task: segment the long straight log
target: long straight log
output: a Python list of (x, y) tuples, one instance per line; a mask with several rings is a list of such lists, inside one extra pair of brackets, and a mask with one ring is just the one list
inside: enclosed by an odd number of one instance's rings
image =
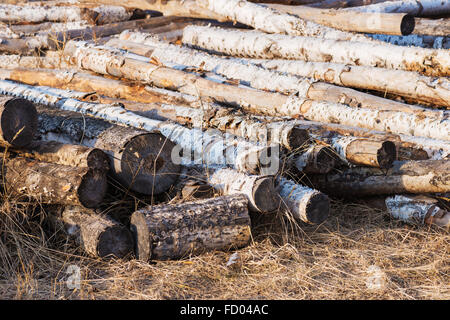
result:
[[(172, 162), (179, 164), (202, 164), (210, 166), (232, 166), (239, 170), (251, 173), (257, 173), (269, 171), (274, 175), (278, 169), (278, 158), (268, 156), (270, 152), (277, 154), (278, 146), (261, 146), (244, 140), (232, 135), (226, 135), (214, 130), (203, 131), (196, 128), (191, 129), (172, 123), (164, 122), (140, 116), (126, 110), (122, 106), (90, 103), (77, 100), (77, 96), (85, 96), (85, 93), (75, 93), (47, 87), (34, 87), (0, 79), (0, 94), (4, 92), (29, 99), (59, 109), (73, 111), (120, 124), (153, 132), (158, 131), (168, 139), (179, 145), (176, 150), (172, 149)], [(177, 154), (183, 150), (183, 156)]]
[(54, 68), (69, 68), (70, 66), (65, 59), (60, 56), (52, 54), (49, 56), (42, 57), (34, 56), (24, 56), (13, 54), (11, 55), (0, 55), (0, 68), (12, 69), (17, 68)]
[(408, 13), (415, 16), (435, 16), (433, 15), (441, 16), (445, 15), (450, 14), (450, 4), (448, 1), (436, 0), (401, 0), (397, 1), (390, 1), (358, 7), (351, 8), (345, 9), (351, 11), (389, 13), (396, 13), (400, 12), (404, 13)]
[(437, 200), (426, 196), (394, 195), (396, 196), (388, 197), (385, 200), (385, 205), (389, 213), (393, 218), (401, 220), (408, 223), (424, 225), (422, 224), (437, 225), (442, 227), (446, 227), (450, 226), (450, 212), (439, 207)]
[(450, 191), (450, 160), (425, 160), (423, 161), (400, 161), (394, 162), (393, 166), (386, 171), (381, 169), (361, 167), (353, 168), (337, 173), (332, 173), (321, 176), (310, 176), (307, 182), (322, 191), (331, 194), (350, 197), (366, 195), (394, 194), (405, 193), (413, 193), (417, 194), (426, 193), (442, 193)]
[(424, 76), (417, 72), (398, 70), (392, 70), (374, 67), (358, 66), (321, 62), (308, 62), (297, 60), (260, 60), (255, 59), (250, 61), (268, 69), (281, 72), (285, 72), (304, 77), (311, 77), (318, 80), (342, 86), (373, 90), (395, 94), (415, 100), (418, 102), (427, 103), (443, 106), (450, 107), (450, 82), (446, 77), (434, 78)]
[(32, 140), (37, 127), (37, 113), (34, 104), (27, 100), (20, 98), (16, 98), (9, 96), (0, 96), (0, 140), (3, 144), (12, 145), (18, 147), (23, 147), (28, 145)]
[(392, 45), (408, 47), (408, 46), (424, 48), (433, 49), (450, 49), (450, 38), (445, 36), (438, 36), (430, 35), (432, 36), (424, 35), (419, 35), (413, 34), (406, 36), (387, 35), (381, 34), (368, 34), (368, 36), (372, 38)]
[(55, 22), (45, 22), (37, 24), (25, 25), (10, 25), (9, 27), (11, 31), (22, 36), (28, 36), (33, 35), (40, 32), (58, 32), (65, 31), (73, 29), (79, 29), (86, 28), (91, 24), (87, 21), (83, 20), (81, 21), (63, 22), (59, 23)]
[(282, 12), (295, 15), (303, 19), (313, 21), (319, 24), (345, 31), (368, 33), (378, 33), (396, 35), (408, 35), (412, 33), (415, 28), (415, 20), (413, 16), (402, 13), (393, 13), (385, 14), (365, 12), (353, 12), (341, 10), (329, 10), (316, 8), (305, 6), (291, 6), (279, 4), (270, 4), (266, 6)]
[[(358, 107), (382, 110), (393, 110), (420, 114), (430, 117), (443, 117), (438, 113), (430, 110), (401, 103), (346, 88), (320, 83), (314, 83), (313, 79), (328, 82), (332, 81), (341, 86), (346, 86), (340, 76), (353, 67), (342, 65), (331, 65), (327, 63), (312, 63), (296, 61), (275, 60), (275, 63), (258, 60), (254, 61), (271, 70), (265, 70), (242, 59), (219, 57), (195, 50), (183, 48), (160, 41), (153, 36), (145, 33), (125, 31), (120, 35), (120, 39), (112, 39), (105, 44), (108, 46), (115, 47), (154, 59), (166, 67), (175, 62), (177, 69), (188, 69), (193, 67), (201, 70), (212, 71), (230, 79), (248, 82), (253, 88), (291, 94), (296, 93), (300, 96), (315, 100), (350, 104)], [(391, 88), (395, 93), (399, 92), (406, 96), (442, 105), (449, 104), (447, 95), (450, 99), (450, 82), (443, 77), (438, 80), (405, 71), (389, 70), (378, 68), (355, 67), (359, 72), (361, 68), (366, 77), (356, 76), (352, 73), (349, 78), (358, 83), (357, 87), (378, 90), (384, 93)], [(298, 73), (303, 72), (305, 76), (297, 77), (272, 71), (274, 65), (278, 67), (278, 63), (282, 72)], [(284, 67), (285, 63), (288, 67), (292, 64), (293, 68)], [(413, 79), (405, 81), (405, 77)], [(269, 77), (272, 81), (266, 81)]]
[(378, 3), (389, 1), (390, 0), (324, 0), (308, 5), (312, 7), (325, 8), (343, 8), (361, 6), (365, 6)]
[(86, 167), (95, 170), (106, 172), (110, 169), (109, 159), (106, 153), (97, 148), (92, 148), (80, 145), (71, 144), (67, 144), (55, 141), (34, 141), (24, 149), (19, 149), (13, 148), (11, 151), (25, 157), (31, 158), (40, 161), (76, 167)]
[(372, 43), (362, 43), (305, 37), (299, 37), (277, 34), (267, 34), (256, 31), (240, 31), (200, 26), (189, 26), (184, 29), (183, 43), (204, 49), (235, 56), (270, 59), (277, 58), (321, 62), (329, 62), (355, 65), (368, 66), (419, 72), (426, 75), (435, 76), (450, 76), (450, 57), (447, 50), (431, 49), (408, 47), (403, 47), (386, 44)]
[(423, 35), (444, 36), (448, 37), (450, 34), (450, 18), (433, 19), (415, 18), (416, 24), (414, 32), (416, 34)]
[(114, 125), (97, 119), (87, 118), (75, 113), (65, 112), (58, 110), (39, 107), (39, 135), (42, 140), (54, 140), (73, 143), (80, 143), (91, 148), (95, 148), (105, 151), (109, 156), (109, 163), (114, 174), (122, 184), (135, 191), (145, 194), (158, 194), (167, 190), (177, 179), (180, 168), (172, 162), (171, 157), (174, 144), (157, 132), (151, 133), (142, 130)]
[(301, 220), (301, 221), (313, 224), (319, 224), (326, 220), (329, 214), (329, 209), (330, 201), (327, 195), (321, 192), (296, 183), (286, 178), (279, 178), (277, 189), (284, 204), (290, 211), (295, 219)]
[(135, 236), (136, 248), (136, 256), (140, 261), (177, 259), (214, 250), (228, 250), (245, 246), (250, 241), (250, 220), (247, 207), (247, 196), (240, 194), (236, 195), (225, 196), (204, 200), (173, 205), (166, 205), (150, 206), (133, 213), (131, 217), (131, 229)]
[(3, 187), (7, 193), (18, 196), (23, 195), (33, 198), (40, 202), (45, 203), (82, 206), (88, 208), (95, 208), (102, 204), (105, 195), (107, 190), (107, 181), (105, 172), (85, 167), (74, 167), (50, 163), (40, 162), (24, 158), (19, 158), (7, 159), (3, 154), (2, 169), (2, 179)]
[(106, 216), (100, 215), (86, 209), (74, 206), (69, 206), (65, 208), (60, 217), (56, 217), (64, 224), (67, 234), (75, 240), (88, 254), (94, 257), (107, 258), (112, 257), (119, 258), (123, 258), (129, 255), (133, 252), (134, 246), (133, 238), (129, 229), (117, 222)]
[(267, 176), (247, 175), (232, 169), (227, 168), (216, 170), (207, 175), (207, 182), (224, 195), (244, 194), (248, 199), (249, 209), (253, 211), (264, 213), (272, 212), (278, 209), (280, 200), (274, 188), (274, 180), (273, 176)]

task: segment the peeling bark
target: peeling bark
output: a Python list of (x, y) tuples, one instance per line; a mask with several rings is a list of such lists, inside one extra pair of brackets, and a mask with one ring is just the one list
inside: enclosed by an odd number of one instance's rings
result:
[(136, 256), (140, 261), (177, 259), (213, 250), (228, 250), (245, 246), (250, 241), (250, 220), (247, 207), (247, 197), (241, 194), (171, 205), (150, 206), (133, 213), (131, 219), (131, 229), (134, 234), (136, 245)]

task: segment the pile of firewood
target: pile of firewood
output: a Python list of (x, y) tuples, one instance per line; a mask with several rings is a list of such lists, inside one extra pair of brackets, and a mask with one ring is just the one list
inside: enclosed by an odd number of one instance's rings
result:
[[(448, 195), (450, 188), (450, 49), (450, 2), (438, 0), (381, 1), (377, 0), (291, 0), (255, 1), (235, 0), (103, 1), (70, 0), (31, 2), (12, 1), (0, 5), (0, 139), (2, 146), (2, 186), (5, 193), (32, 198), (44, 204), (60, 204), (56, 218), (90, 255), (124, 257), (133, 252), (138, 259), (173, 259), (210, 250), (225, 250), (246, 246), (251, 236), (249, 212), (269, 215), (281, 210), (296, 220), (312, 224), (324, 223), (330, 212), (330, 196), (354, 199), (377, 197), (392, 217), (408, 222), (449, 226)], [(171, 200), (130, 210), (124, 224), (99, 210), (108, 204), (107, 195), (114, 187), (108, 181), (112, 178), (137, 197), (157, 197), (176, 187), (185, 201)]]

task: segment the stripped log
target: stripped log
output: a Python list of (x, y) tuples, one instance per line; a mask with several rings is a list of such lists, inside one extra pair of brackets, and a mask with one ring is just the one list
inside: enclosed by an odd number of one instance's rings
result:
[(98, 119), (86, 118), (79, 114), (52, 109), (39, 107), (39, 135), (41, 139), (73, 143), (80, 143), (91, 148), (95, 148), (105, 151), (109, 156), (109, 163), (116, 178), (129, 189), (145, 194), (158, 194), (167, 190), (177, 179), (180, 168), (171, 161), (171, 155), (174, 144), (157, 132), (150, 133), (142, 130), (114, 125)]
[(422, 224), (437, 225), (441, 227), (450, 227), (450, 212), (439, 207), (436, 199), (424, 196), (417, 196), (395, 195), (395, 196), (386, 198), (385, 203), (387, 210), (392, 217), (408, 223), (424, 225)]
[(82, 208), (74, 206), (68, 206), (63, 211), (60, 217), (55, 218), (61, 221), (64, 225), (66, 233), (71, 237), (90, 255), (94, 257), (106, 258), (110, 257), (123, 258), (131, 254), (134, 248), (134, 244), (132, 235), (129, 229), (105, 215), (99, 215), (92, 211)]
[(450, 76), (450, 56), (446, 50), (394, 46), (394, 45), (374, 43), (360, 43), (308, 37), (299, 37), (277, 34), (267, 34), (256, 31), (249, 31), (243, 32), (230, 29), (224, 29), (201, 26), (189, 26), (184, 29), (183, 38), (183, 43), (200, 48), (235, 56), (270, 59), (279, 58), (308, 61), (340, 63), (344, 64), (368, 66), (419, 72), (431, 76)]
[[(322, 62), (308, 62), (297, 60), (293, 61), (281, 60), (260, 60), (255, 59), (250, 61), (268, 69), (280, 72), (284, 72), (304, 77), (308, 77), (342, 86), (356, 88), (373, 90), (395, 94), (412, 99), (418, 102), (427, 103), (443, 106), (450, 107), (450, 82), (446, 77), (434, 78), (424, 76), (417, 72), (397, 70), (390, 70), (382, 68), (373, 67), (355, 66)], [(393, 103), (400, 108), (400, 104)], [(415, 110), (420, 109), (411, 108)]]
[(77, 100), (78, 96), (85, 97), (84, 93), (75, 93), (47, 87), (34, 87), (5, 80), (0, 80), (0, 94), (4, 92), (13, 95), (22, 97), (63, 110), (73, 111), (120, 124), (149, 131), (159, 131), (168, 139), (179, 145), (172, 150), (172, 162), (179, 164), (201, 164), (209, 166), (232, 166), (239, 170), (254, 174), (269, 171), (274, 175), (278, 169), (278, 158), (269, 156), (269, 154), (277, 154), (279, 146), (261, 146), (251, 143), (232, 135), (225, 135), (216, 130), (203, 131), (196, 128), (191, 129), (175, 124), (151, 119), (132, 113), (117, 105), (101, 104), (90, 103)]
[(446, 18), (436, 19), (431, 19), (415, 18), (416, 24), (414, 31), (415, 34), (424, 35), (443, 36), (448, 37), (450, 34), (450, 19)]
[(153, 260), (165, 260), (182, 258), (213, 250), (228, 250), (245, 246), (250, 241), (250, 218), (248, 214), (248, 201), (246, 195), (238, 194), (237, 195), (225, 196), (193, 202), (171, 205), (150, 206), (133, 213), (131, 217), (131, 229), (135, 237), (137, 258), (144, 261)]
[(0, 140), (3, 144), (12, 145), (18, 147), (23, 147), (31, 143), (37, 127), (37, 113), (34, 104), (27, 100), (20, 98), (16, 98), (8, 96), (0, 96)]
[(326, 220), (329, 214), (330, 201), (327, 195), (322, 193), (321, 192), (296, 183), (286, 178), (279, 178), (277, 189), (284, 204), (290, 211), (294, 218), (312, 224), (319, 224)]
[(2, 4), (0, 7), (0, 21), (11, 23), (23, 23), (24, 21), (34, 23), (47, 21), (64, 22), (71, 22), (76, 21), (89, 20), (98, 24), (104, 24), (123, 21), (127, 20), (131, 17), (132, 13), (127, 11), (125, 8), (118, 6), (100, 6), (92, 9), (82, 8), (75, 6), (30, 6), (26, 5), (18, 6), (14, 5)]
[(95, 170), (106, 172), (110, 169), (109, 161), (110, 161), (106, 153), (97, 148), (92, 148), (80, 145), (68, 144), (55, 141), (34, 141), (24, 149), (19, 149), (13, 148), (11, 151), (25, 157), (35, 159), (40, 161), (64, 165), (76, 167), (86, 167)]
[(3, 187), (7, 194), (18, 196), (23, 195), (34, 199), (40, 202), (45, 203), (82, 206), (88, 208), (95, 208), (102, 204), (105, 195), (107, 190), (107, 181), (105, 172), (85, 167), (74, 167), (50, 163), (40, 162), (24, 158), (20, 158), (6, 159), (3, 154), (2, 169), (2, 179)]
[(345, 31), (368, 33), (376, 33), (396, 35), (408, 35), (412, 33), (415, 28), (415, 18), (411, 15), (400, 13), (393, 13), (385, 14), (365, 12), (358, 12), (358, 13), (342, 10), (329, 10), (316, 8), (305, 6), (291, 6), (279, 4), (269, 4), (268, 6), (281, 12), (295, 15), (303, 19), (313, 21), (319, 24)]
[[(398, 111), (421, 114), (421, 116), (443, 118), (442, 113), (393, 101), (347, 88), (335, 86), (324, 83), (314, 83), (314, 79), (329, 82), (333, 81), (340, 86), (345, 85), (339, 76), (352, 67), (350, 66), (332, 64), (329, 69), (327, 63), (311, 63), (299, 61), (286, 61), (278, 62), (283, 71), (293, 72), (299, 69), (304, 73), (306, 77), (298, 77), (262, 69), (241, 59), (225, 58), (207, 54), (202, 52), (165, 43), (146, 33), (124, 31), (120, 36), (120, 39), (111, 39), (106, 45), (123, 49), (156, 60), (161, 64), (167, 67), (174, 66), (179, 70), (189, 70), (194, 68), (198, 70), (211, 71), (224, 76), (229, 79), (242, 81), (257, 89), (274, 91), (291, 94), (295, 93), (302, 97), (306, 97), (315, 100), (349, 104), (353, 106), (372, 109)], [(362, 86), (369, 89), (377, 89), (383, 92), (389, 91), (386, 87), (393, 87), (393, 91), (402, 93), (407, 96), (436, 103), (449, 104), (447, 96), (450, 96), (450, 82), (443, 77), (438, 80), (416, 74), (416, 78), (403, 84), (399, 77), (410, 76), (410, 72), (367, 67), (368, 71), (361, 67), (365, 72), (366, 78), (358, 76), (350, 75), (351, 81), (358, 83), (358, 87)], [(260, 63), (265, 67), (266, 60), (256, 60), (255, 63)], [(284, 68), (283, 64), (295, 66), (291, 70)], [(366, 79), (375, 72), (374, 78), (379, 80), (373, 84), (372, 77)], [(307, 66), (303, 70), (300, 65), (297, 69), (296, 64)], [(266, 62), (271, 66), (277, 63)], [(393, 81), (388, 77), (395, 75)], [(266, 81), (269, 77), (272, 81)]]
[(337, 156), (333, 150), (325, 146), (313, 144), (298, 156), (295, 159), (295, 165), (298, 170), (307, 173), (313, 173), (324, 174), (330, 172), (336, 165)]
[(267, 176), (247, 175), (241, 172), (236, 171), (232, 169), (224, 168), (226, 169), (220, 169), (210, 172), (207, 176), (207, 182), (224, 195), (244, 194), (248, 199), (249, 209), (256, 212), (266, 213), (274, 211), (279, 207), (279, 198), (274, 188), (274, 181), (273, 176)]
[(450, 14), (450, 2), (446, 1), (438, 0), (400, 0), (396, 1), (390, 1), (368, 5), (367, 6), (355, 7), (346, 9), (346, 10), (353, 11), (381, 13), (408, 13), (415, 16), (441, 16)]
[(450, 192), (450, 160), (426, 160), (422, 161), (396, 161), (388, 171), (376, 168), (359, 167), (348, 169), (342, 172), (323, 175), (310, 176), (307, 182), (313, 184), (311, 185), (329, 194), (352, 197), (356, 196), (371, 195), (409, 193), (429, 193)]
[(311, 21), (306, 21), (298, 17), (281, 12), (263, 5), (249, 2), (245, 0), (197, 0), (197, 3), (201, 6), (232, 21), (237, 21), (250, 26), (256, 29), (269, 33), (277, 33), (300, 36), (310, 36), (319, 38), (349, 41), (371, 42), (374, 41), (364, 35), (345, 32), (324, 26)]

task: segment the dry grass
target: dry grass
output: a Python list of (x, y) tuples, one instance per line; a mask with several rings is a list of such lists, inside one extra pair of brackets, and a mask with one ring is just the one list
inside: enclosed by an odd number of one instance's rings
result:
[[(135, 260), (121, 260), (103, 261), (89, 258), (59, 232), (49, 232), (45, 220), (45, 210), (39, 205), (5, 198), (1, 208), (0, 224), (0, 298), (5, 299), (446, 299), (450, 299), (449, 262), (449, 245), (450, 239), (448, 231), (432, 227), (418, 227), (391, 220), (384, 212), (354, 203), (333, 202), (331, 218), (321, 226), (301, 225), (299, 229), (291, 225), (284, 216), (252, 216), (252, 244), (238, 251), (240, 261), (232, 267), (225, 266), (232, 252), (212, 252), (178, 261), (146, 263)], [(80, 289), (70, 290), (65, 283), (70, 275), (66, 273), (70, 265), (80, 266), (82, 280)]]

